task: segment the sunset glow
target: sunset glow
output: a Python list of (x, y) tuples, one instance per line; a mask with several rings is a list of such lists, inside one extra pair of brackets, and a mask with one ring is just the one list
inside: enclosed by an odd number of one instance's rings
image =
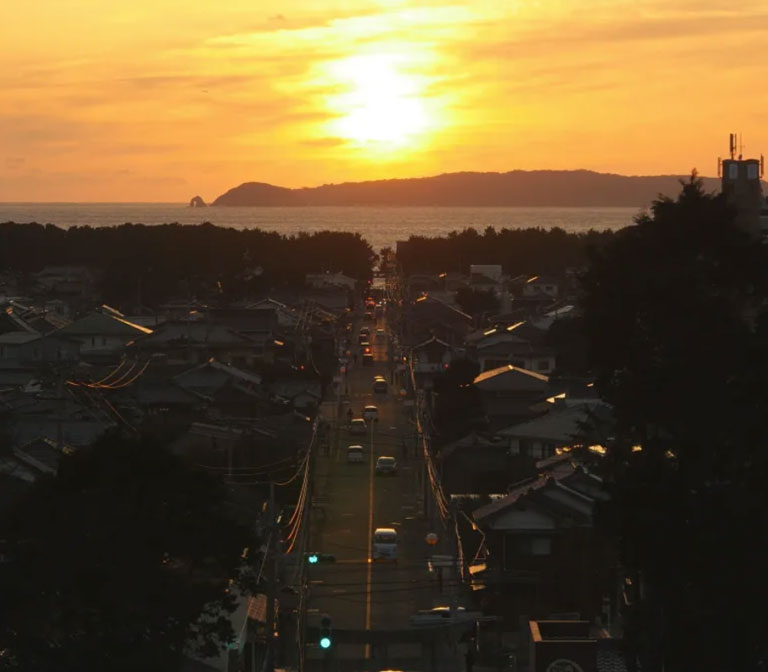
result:
[(292, 187), (353, 180), (421, 176), (453, 171), (581, 168), (626, 174), (686, 173), (693, 167), (713, 176), (729, 132), (742, 132), (748, 152), (768, 152), (768, 129), (761, 121), (766, 102), (761, 83), (768, 68), (760, 55), (768, 22), (768, 6), (757, 0), (733, 4), (724, 0), (637, 0), (420, 2), (396, 0), (244, 1), (184, 3), (178, 0), (120, 2), (40, 0), (7, 5), (0, 28), (4, 54), (0, 78), (5, 104), (0, 111), (0, 200), (99, 201), (185, 201), (197, 193), (209, 200), (241, 182), (252, 180)]
[(430, 120), (426, 112), (423, 99), (423, 86), (417, 77), (403, 72), (400, 68), (397, 56), (388, 53), (363, 56), (354, 56), (332, 65), (331, 73), (350, 89), (331, 99), (331, 105), (341, 116), (330, 125), (340, 137), (352, 140), (367, 146), (376, 145), (373, 149), (399, 149), (410, 144), (418, 142), (419, 136), (428, 131)]

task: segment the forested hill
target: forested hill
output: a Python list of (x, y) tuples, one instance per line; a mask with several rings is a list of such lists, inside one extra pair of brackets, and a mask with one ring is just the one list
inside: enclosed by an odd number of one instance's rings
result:
[[(245, 183), (228, 191), (213, 202), (213, 206), (344, 206), (365, 205), (398, 206), (611, 206), (644, 207), (660, 194), (676, 195), (681, 187), (679, 181), (687, 176), (666, 175), (658, 176), (626, 176), (582, 170), (566, 171), (515, 171), (504, 173), (486, 173), (468, 172), (445, 174), (432, 177), (384, 180), (324, 185), (310, 188), (290, 189), (257, 182)], [(706, 191), (719, 191), (719, 179), (703, 178)]]

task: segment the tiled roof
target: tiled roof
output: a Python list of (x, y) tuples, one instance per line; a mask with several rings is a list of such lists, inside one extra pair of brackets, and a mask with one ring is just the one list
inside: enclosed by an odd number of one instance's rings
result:
[(492, 379), (507, 375), (514, 372), (525, 375), (543, 382), (549, 382), (549, 377), (542, 374), (509, 364), (480, 373), (472, 382), (476, 385), (481, 384)]

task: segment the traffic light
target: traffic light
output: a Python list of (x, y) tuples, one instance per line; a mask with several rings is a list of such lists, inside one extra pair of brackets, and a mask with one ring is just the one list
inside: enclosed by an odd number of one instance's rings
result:
[(319, 560), (319, 557), (317, 553), (312, 553), (308, 554), (307, 559), (309, 564), (317, 564)]
[(320, 624), (320, 630), (319, 645), (321, 649), (327, 650), (331, 648), (332, 644), (332, 620), (328, 615), (324, 615), (321, 619)]
[(332, 563), (336, 561), (335, 555), (322, 553), (313, 552), (309, 552), (306, 556), (308, 564), (313, 565), (320, 563), (324, 563), (328, 562)]

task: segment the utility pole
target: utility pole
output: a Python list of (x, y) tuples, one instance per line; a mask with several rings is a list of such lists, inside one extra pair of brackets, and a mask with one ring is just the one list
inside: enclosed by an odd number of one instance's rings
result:
[(275, 488), (274, 482), (270, 480), (268, 510), (271, 543), (271, 548), (267, 548), (267, 554), (272, 553), (272, 557), (269, 563), (269, 573), (266, 612), (266, 632), (267, 640), (265, 650), (266, 663), (264, 669), (268, 672), (273, 672), (274, 666), (275, 601), (277, 597), (278, 567), (280, 551), (279, 539), (280, 532), (276, 521)]

